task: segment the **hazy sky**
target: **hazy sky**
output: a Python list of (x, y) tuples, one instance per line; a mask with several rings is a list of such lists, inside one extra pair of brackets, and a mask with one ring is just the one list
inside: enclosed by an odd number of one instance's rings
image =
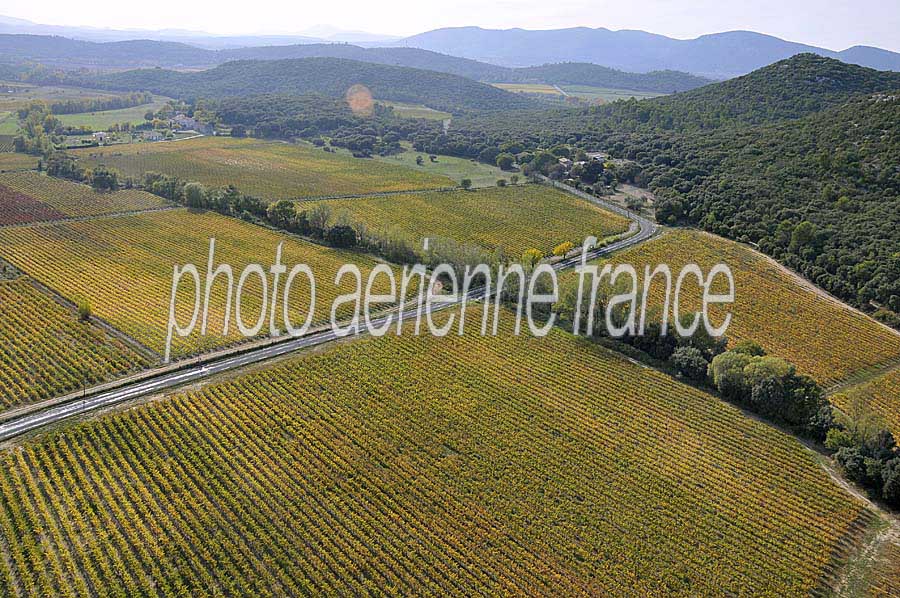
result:
[(750, 2), (727, 0), (373, 0), (300, 1), (268, 0), (228, 3), (217, 0), (155, 0), (149, 3), (117, 0), (44, 1), (0, 0), (0, 14), (49, 24), (125, 28), (179, 28), (221, 33), (296, 33), (321, 24), (387, 34), (406, 35), (440, 27), (474, 25), (491, 28), (517, 28), (544, 29), (575, 26), (639, 29), (681, 38), (734, 29), (748, 29), (837, 50), (858, 44), (873, 45), (900, 52), (900, 0), (757, 0)]

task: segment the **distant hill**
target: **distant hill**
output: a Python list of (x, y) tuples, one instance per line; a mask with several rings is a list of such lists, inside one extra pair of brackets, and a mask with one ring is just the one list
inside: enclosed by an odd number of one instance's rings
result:
[(275, 60), (319, 57), (340, 58), (372, 63), (415, 68), (447, 73), (485, 82), (528, 82), (581, 85), (668, 93), (687, 90), (709, 83), (709, 80), (684, 73), (669, 72), (641, 74), (625, 73), (597, 65), (571, 63), (522, 69), (514, 69), (414, 48), (399, 47), (364, 48), (356, 45), (337, 43), (317, 43), (223, 49), (216, 51), (179, 43), (147, 40), (95, 43), (53, 36), (17, 35), (0, 35), (0, 63), (20, 64), (35, 61), (55, 68), (68, 69), (114, 69), (152, 67), (175, 68), (207, 68), (235, 60)]
[(14, 35), (0, 34), (0, 62), (11, 64), (37, 62), (51, 67), (67, 69), (85, 68), (96, 69), (124, 68), (165, 66), (170, 67), (188, 67), (211, 66), (217, 63), (216, 52), (199, 48), (182, 43), (146, 40), (135, 40), (98, 43), (71, 39), (64, 37), (40, 35)]
[(145, 69), (114, 73), (85, 80), (81, 83), (117, 90), (144, 90), (171, 97), (186, 98), (206, 97), (219, 98), (278, 93), (291, 94), (316, 93), (331, 96), (343, 96), (353, 84), (365, 84), (377, 99), (419, 104), (456, 113), (467, 110), (504, 110), (535, 107), (535, 101), (463, 77), (432, 71), (334, 58), (305, 58), (267, 61), (233, 61), (206, 71), (184, 72), (160, 69)]
[(506, 69), (506, 77), (503, 82), (530, 82), (563, 85), (583, 85), (607, 88), (667, 93), (687, 91), (712, 83), (712, 80), (683, 72), (673, 71), (655, 71), (647, 73), (629, 73), (590, 63), (566, 62), (562, 63), (512, 69)]
[(801, 54), (757, 70), (747, 75), (673, 96), (658, 99), (648, 105), (661, 107), (663, 111), (673, 115), (670, 128), (697, 126), (707, 128), (729, 124), (763, 124), (799, 118), (845, 102), (855, 95), (900, 90), (900, 72), (880, 71), (812, 54)]
[(511, 67), (533, 66), (574, 60), (593, 63), (631, 72), (647, 72), (659, 70), (677, 70), (720, 79), (737, 76), (800, 53), (812, 53), (882, 70), (900, 70), (900, 54), (875, 48), (857, 47), (838, 52), (783, 40), (772, 36), (746, 31), (735, 31), (706, 35), (690, 40), (680, 40), (641, 31), (580, 28), (534, 31), (519, 29), (491, 30), (474, 27), (440, 29), (412, 36), (391, 44), (420, 48)]

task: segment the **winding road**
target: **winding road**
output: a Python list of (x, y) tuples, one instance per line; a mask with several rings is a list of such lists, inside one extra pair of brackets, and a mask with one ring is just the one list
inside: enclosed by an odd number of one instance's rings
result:
[[(5, 441), (52, 424), (126, 401), (198, 381), (208, 377), (282, 356), (295, 351), (314, 347), (342, 338), (331, 329), (295, 338), (291, 338), (234, 356), (222, 357), (164, 373), (102, 392), (88, 393), (85, 397), (24, 414), (0, 424), (0, 441)], [(606, 246), (588, 251), (587, 258), (592, 259), (638, 244), (654, 236), (658, 229), (657, 225), (648, 219), (638, 216), (616, 205), (567, 187), (555, 184), (559, 187), (603, 208), (631, 219), (634, 234)], [(459, 297), (455, 300), (384, 315), (372, 321), (372, 328), (380, 327), (388, 318), (411, 319), (459, 305), (464, 298)], [(580, 264), (582, 258), (580, 254), (557, 262), (552, 266), (558, 271), (572, 268)], [(474, 289), (465, 297), (466, 301), (477, 301), (484, 297), (484, 288)], [(365, 335), (366, 328), (357, 327), (348, 336)]]

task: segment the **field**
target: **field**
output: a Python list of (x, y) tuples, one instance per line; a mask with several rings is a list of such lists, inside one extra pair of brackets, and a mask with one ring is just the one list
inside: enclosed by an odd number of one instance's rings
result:
[(144, 116), (148, 110), (158, 111), (168, 101), (165, 97), (155, 96), (152, 103), (121, 109), (73, 114), (66, 114), (57, 116), (65, 126), (85, 126), (97, 131), (106, 130), (114, 124), (130, 123), (136, 125), (146, 122)]
[(167, 205), (164, 200), (152, 194), (134, 189), (129, 189), (108, 193), (95, 192), (91, 187), (44, 175), (34, 172), (0, 173), (0, 205), (11, 210), (0, 213), (0, 225), (15, 224), (72, 217), (82, 217), (159, 208)]
[(605, 102), (612, 102), (618, 100), (626, 100), (632, 97), (639, 100), (663, 96), (668, 94), (651, 92), (604, 88), (579, 85), (562, 85), (561, 89), (570, 95), (587, 100), (592, 101), (601, 100)]
[(554, 95), (562, 95), (558, 89), (552, 85), (544, 84), (510, 83), (493, 83), (492, 85), (498, 88), (515, 93), (541, 94)]
[[(334, 274), (344, 263), (356, 263), (365, 274), (375, 262), (359, 254), (330, 250), (307, 242), (291, 239), (266, 229), (213, 213), (192, 213), (183, 209), (29, 227), (0, 229), (0, 245), (3, 257), (37, 279), (69, 298), (83, 297), (89, 300), (95, 314), (157, 353), (164, 351), (174, 264), (194, 263), (205, 276), (210, 237), (216, 239), (215, 264), (228, 263), (234, 269), (235, 284), (245, 266), (251, 263), (273, 264), (278, 243), (284, 242), (283, 265), (308, 264), (316, 277), (316, 322), (327, 320), (334, 297), (353, 289), (346, 280), (339, 288), (334, 285)], [(198, 333), (173, 342), (173, 356), (181, 356), (231, 344), (241, 339), (235, 321), (235, 307), (232, 312), (229, 336), (222, 335), (226, 298), (225, 282), (216, 282), (210, 306), (209, 334), (203, 337)], [(243, 304), (243, 320), (249, 327), (255, 323), (261, 308), (261, 281), (252, 275), (246, 286)], [(291, 315), (296, 326), (305, 320), (309, 303), (309, 285), (301, 275), (293, 284), (291, 304), (297, 308)], [(194, 300), (194, 287), (189, 276), (178, 289), (178, 321), (184, 326), (190, 321)], [(346, 315), (351, 306), (345, 305), (338, 315)], [(276, 320), (281, 323), (281, 309)]]
[[(454, 184), (458, 184), (462, 179), (467, 178), (473, 182), (473, 187), (493, 187), (499, 179), (508, 180), (512, 173), (502, 170), (498, 167), (468, 159), (441, 155), (433, 163), (429, 158), (429, 154), (415, 151), (409, 144), (404, 144), (408, 151), (390, 156), (376, 156), (375, 160), (390, 164), (407, 167), (432, 176), (446, 177), (452, 180)], [(416, 163), (417, 156), (424, 158), (421, 166)]]
[(567, 241), (580, 245), (585, 237), (591, 235), (602, 237), (627, 231), (630, 225), (627, 219), (603, 210), (569, 194), (543, 186), (530, 184), (501, 188), (495, 187), (472, 191), (457, 191), (408, 194), (358, 199), (332, 200), (299, 203), (298, 209), (308, 209), (320, 202), (331, 208), (333, 218), (345, 212), (351, 220), (365, 223), (371, 231), (395, 235), (420, 248), (423, 237), (442, 237), (492, 250), (502, 248), (507, 255), (517, 260), (527, 248), (536, 248), (548, 255), (557, 244)]
[[(690, 231), (677, 231), (633, 248), (615, 256), (615, 263), (632, 263), (642, 275), (644, 265), (668, 264), (676, 276), (683, 265), (695, 261), (706, 273), (712, 265), (722, 262), (728, 265), (734, 274), (736, 303), (730, 308), (734, 315), (727, 333), (731, 342), (749, 339), (758, 342), (770, 353), (784, 358), (795, 364), (800, 372), (811, 376), (824, 386), (835, 384), (856, 373), (884, 364), (900, 360), (900, 336), (861, 314), (821, 294), (761, 255), (739, 244), (706, 234)], [(698, 309), (700, 295), (690, 277), (683, 290), (684, 309)], [(662, 281), (651, 287), (652, 306), (662, 307)], [(710, 309), (715, 326), (724, 320), (721, 305)]]
[(6, 152), (0, 152), (0, 173), (5, 172), (36, 168), (39, 158), (35, 156), (20, 153)]
[(435, 188), (454, 186), (455, 182), (443, 177), (377, 161), (330, 154), (310, 146), (223, 137), (205, 137), (185, 141), (121, 145), (72, 151), (86, 165), (102, 163), (137, 178), (149, 170), (177, 176), (187, 181), (198, 181), (210, 186), (236, 185), (242, 191), (268, 200)]
[(819, 587), (841, 545), (867, 517), (862, 506), (836, 486), (799, 443), (710, 396), (557, 330), (545, 339), (513, 336), (507, 313), (498, 338), (392, 336), (346, 343), (207, 388), (87, 422), (34, 441), (3, 456), (0, 468), (0, 592), (35, 595), (80, 594), (101, 587), (108, 594), (225, 595), (573, 595), (772, 596), (807, 595)]
[(14, 152), (14, 143), (15, 135), (0, 135), (0, 153)]
[(0, 82), (0, 88), (5, 90), (0, 96), (0, 111), (13, 111), (28, 104), (34, 100), (43, 100), (50, 101), (57, 100), (103, 98), (110, 98), (119, 96), (120, 94), (92, 89), (64, 86), (40, 86), (17, 82)]
[(118, 340), (112, 338), (91, 324), (79, 322), (76, 315), (34, 287), (27, 278), (21, 277), (14, 280), (0, 280), (0, 392), (0, 410), (61, 395), (82, 388), (83, 383), (90, 386), (147, 365), (145, 359)]
[(432, 120), (438, 120), (442, 121), (451, 118), (453, 114), (433, 109), (423, 105), (411, 104), (396, 102), (379, 101), (378, 103), (384, 104), (393, 108), (395, 115), (404, 118), (422, 118)]
[(882, 417), (896, 437), (900, 437), (900, 368), (896, 368), (869, 381), (836, 394), (832, 395), (831, 400), (839, 407), (844, 408), (850, 405), (852, 397), (859, 396), (864, 398), (868, 406), (876, 413)]
[(0, 110), (0, 135), (9, 136), (13, 136), (18, 132), (19, 128), (18, 119), (14, 111), (10, 111)]

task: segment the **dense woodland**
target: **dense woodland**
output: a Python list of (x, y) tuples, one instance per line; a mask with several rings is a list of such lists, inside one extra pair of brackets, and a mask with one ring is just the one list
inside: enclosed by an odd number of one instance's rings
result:
[(84, 78), (80, 83), (109, 89), (131, 91), (147, 91), (180, 99), (233, 97), (275, 93), (317, 93), (334, 97), (343, 97), (352, 85), (361, 84), (367, 86), (376, 99), (419, 104), (456, 113), (471, 110), (496, 111), (534, 107), (540, 104), (527, 98), (501, 90), (492, 86), (454, 75), (431, 71), (333, 58), (308, 58), (302, 59), (267, 61), (234, 61), (206, 71), (182, 72), (159, 69), (145, 69)]

